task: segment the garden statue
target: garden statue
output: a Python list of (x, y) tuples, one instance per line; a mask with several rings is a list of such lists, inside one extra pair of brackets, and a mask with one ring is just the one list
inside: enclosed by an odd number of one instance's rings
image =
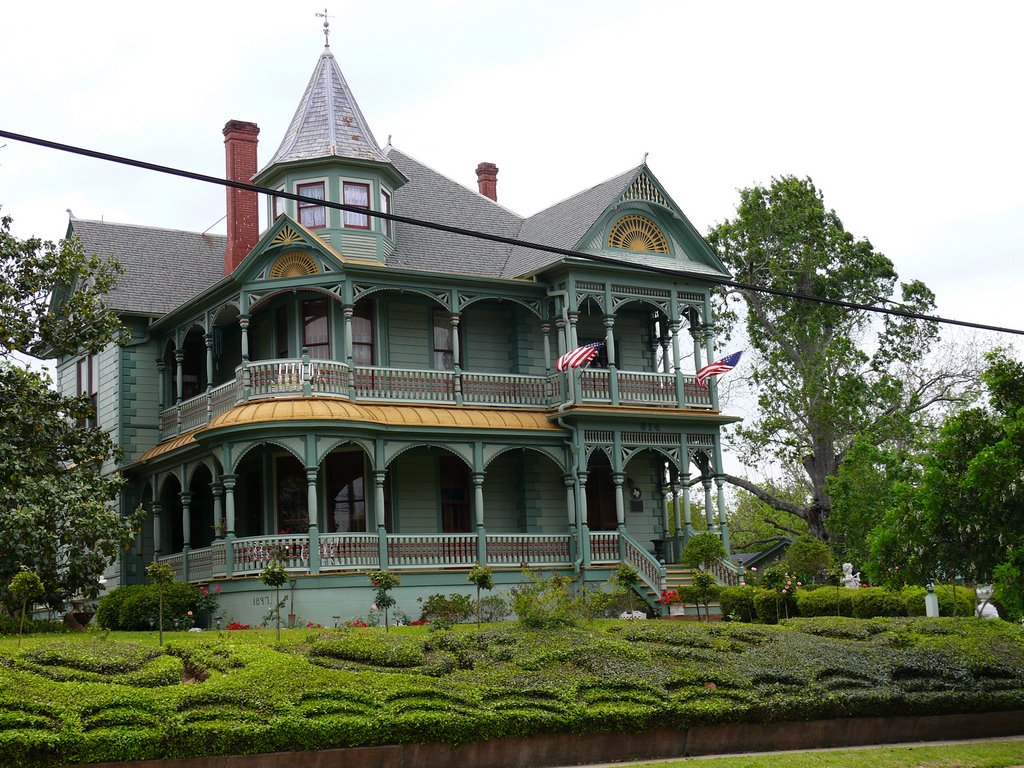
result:
[(851, 563), (842, 563), (843, 572), (842, 581), (844, 587), (851, 589), (858, 589), (860, 586), (860, 572), (853, 573), (853, 567)]
[(976, 617), (987, 618), (999, 618), (998, 612), (994, 605), (990, 602), (993, 595), (993, 587), (990, 585), (978, 585), (976, 589), (976, 596), (978, 603), (975, 613)]

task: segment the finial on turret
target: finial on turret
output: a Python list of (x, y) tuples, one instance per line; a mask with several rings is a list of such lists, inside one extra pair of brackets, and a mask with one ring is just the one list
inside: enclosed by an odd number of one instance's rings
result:
[(330, 15), (329, 17), (326, 6), (323, 13), (316, 12), (314, 16), (325, 19), (323, 23), (325, 39), (325, 48), (329, 48), (329, 36), (330, 32), (329, 25), (329, 18), (334, 18)]
[(643, 156), (642, 164), (646, 164), (647, 158), (649, 153), (647, 152), (645, 152)]

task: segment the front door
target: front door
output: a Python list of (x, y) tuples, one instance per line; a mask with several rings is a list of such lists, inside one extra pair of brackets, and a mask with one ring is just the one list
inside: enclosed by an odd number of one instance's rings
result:
[(587, 523), (591, 531), (615, 530), (617, 526), (617, 519), (615, 505), (614, 486), (610, 467), (604, 466), (591, 467), (588, 473), (586, 487), (587, 513)]

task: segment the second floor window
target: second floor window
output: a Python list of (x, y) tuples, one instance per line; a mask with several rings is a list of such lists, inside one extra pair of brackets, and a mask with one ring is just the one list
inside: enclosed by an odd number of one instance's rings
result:
[(370, 366), (374, 365), (373, 305), (368, 299), (355, 304), (352, 320), (352, 348), (353, 364)]
[(308, 351), (309, 356), (314, 359), (330, 359), (330, 345), (328, 299), (316, 299), (303, 301), (303, 345)]
[[(298, 202), (299, 223), (308, 228), (321, 228), (326, 226), (325, 206), (310, 202)], [(297, 184), (296, 191), (299, 195), (320, 200), (325, 200), (325, 188), (324, 181), (306, 184)]]
[[(381, 188), (381, 212), (389, 214), (392, 212), (391, 203), (391, 195), (386, 191)], [(382, 230), (386, 236), (390, 238), (392, 235), (392, 222), (387, 219), (382, 219)]]
[(91, 409), (91, 413), (84, 421), (84, 427), (98, 427), (98, 358), (94, 355), (90, 355), (79, 360), (77, 364), (77, 394), (88, 396)]
[(433, 370), (454, 370), (454, 362), (451, 319), (449, 314), (441, 309), (434, 309), (432, 314), (433, 320)]
[[(350, 182), (343, 182), (343, 201), (345, 205), (353, 206), (369, 210), (370, 192), (370, 184)], [(345, 228), (369, 229), (369, 217), (365, 214), (348, 211), (344, 211), (344, 224)]]

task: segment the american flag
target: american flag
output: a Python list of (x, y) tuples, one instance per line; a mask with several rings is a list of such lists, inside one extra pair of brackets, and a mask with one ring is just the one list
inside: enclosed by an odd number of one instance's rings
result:
[(564, 371), (570, 368), (577, 368), (584, 364), (589, 362), (596, 357), (604, 343), (603, 341), (599, 341), (583, 345), (564, 354), (559, 357), (556, 362), (556, 367), (558, 371)]
[(711, 377), (730, 371), (737, 365), (743, 352), (736, 352), (725, 357), (713, 363), (706, 365), (699, 370), (696, 375), (696, 380), (697, 384), (703, 387), (707, 387), (706, 381)]

